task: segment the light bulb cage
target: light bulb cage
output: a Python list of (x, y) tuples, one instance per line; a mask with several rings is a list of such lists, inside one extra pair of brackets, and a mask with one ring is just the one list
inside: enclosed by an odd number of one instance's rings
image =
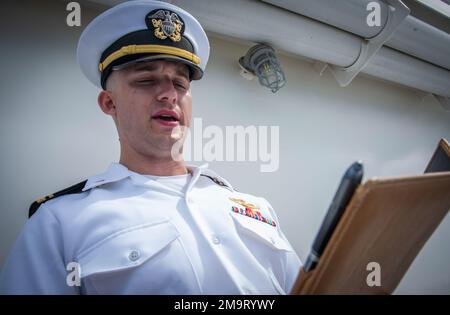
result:
[(247, 71), (258, 77), (259, 83), (268, 88), (274, 93), (276, 92), (285, 85), (286, 81), (285, 75), (278, 60), (277, 59), (273, 48), (264, 44), (257, 44), (249, 49), (245, 56), (241, 57), (239, 60), (239, 64)]

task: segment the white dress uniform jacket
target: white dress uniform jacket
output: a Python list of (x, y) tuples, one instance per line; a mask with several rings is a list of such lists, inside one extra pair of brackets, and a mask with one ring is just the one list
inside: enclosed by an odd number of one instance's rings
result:
[[(146, 176), (131, 171), (119, 163), (113, 163), (106, 172), (89, 178), (81, 193), (64, 195), (45, 202), (26, 224), (11, 252), (2, 271), (0, 282), (0, 293), (7, 294), (283, 294), (290, 292), (302, 263), (280, 229), (275, 212), (265, 199), (235, 191), (227, 181), (208, 169), (206, 165), (188, 168), (192, 175), (182, 191)], [(70, 286), (65, 282), (69, 272), (66, 268), (70, 262), (78, 262), (81, 273), (81, 286)], [(245, 202), (254, 207), (258, 213), (251, 218), (245, 208)]]

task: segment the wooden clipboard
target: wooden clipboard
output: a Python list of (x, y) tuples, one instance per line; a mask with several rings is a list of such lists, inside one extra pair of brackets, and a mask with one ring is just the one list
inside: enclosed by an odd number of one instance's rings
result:
[[(447, 140), (442, 138), (424, 173), (416, 176), (371, 179), (358, 187), (334, 232), (316, 268), (306, 273), (302, 269), (290, 294), (391, 294), (397, 286), (417, 255), (450, 209), (450, 146)], [(380, 283), (367, 282), (368, 278), (374, 267), (368, 263), (377, 263), (379, 267)]]

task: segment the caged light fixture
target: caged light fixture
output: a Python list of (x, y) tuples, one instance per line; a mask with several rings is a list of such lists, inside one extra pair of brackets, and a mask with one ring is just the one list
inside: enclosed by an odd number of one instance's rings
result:
[(264, 44), (257, 44), (249, 49), (245, 56), (242, 56), (239, 60), (239, 64), (242, 68), (241, 75), (245, 78), (250, 80), (258, 76), (259, 83), (268, 88), (274, 93), (284, 86), (286, 82), (285, 76), (280, 64), (277, 59), (273, 48)]

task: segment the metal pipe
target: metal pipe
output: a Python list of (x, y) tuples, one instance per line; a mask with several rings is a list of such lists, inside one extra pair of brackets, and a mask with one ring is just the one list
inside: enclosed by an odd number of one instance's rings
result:
[[(381, 31), (386, 22), (388, 7), (384, 2), (377, 0), (304, 0), (298, 0), (294, 1), (286, 0), (262, 0), (262, 1), (308, 17), (354, 34), (367, 39), (374, 37)], [(399, 26), (392, 36), (385, 44), (387, 46), (450, 70), (450, 34), (436, 28), (412, 16), (408, 16)], [(380, 26), (369, 26), (366, 22), (366, 18), (369, 12), (367, 9), (367, 4), (376, 1), (380, 6)]]

